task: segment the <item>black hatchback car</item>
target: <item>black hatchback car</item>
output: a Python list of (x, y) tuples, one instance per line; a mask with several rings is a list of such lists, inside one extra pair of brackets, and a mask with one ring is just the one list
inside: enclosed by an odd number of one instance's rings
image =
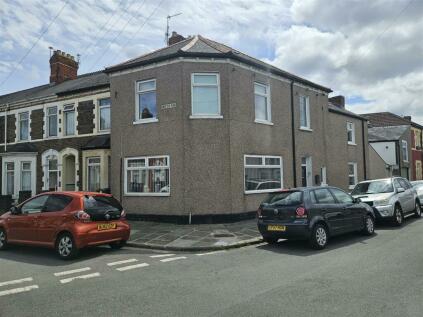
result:
[(355, 199), (341, 189), (334, 187), (307, 187), (305, 188), (295, 188), (276, 192), (269, 194), (268, 198), (261, 204), (257, 212), (258, 220), (258, 228), (265, 241), (269, 243), (276, 243), (280, 238), (287, 239), (297, 239), (308, 240), (313, 248), (318, 249), (322, 249), (327, 245), (329, 238), (336, 235), (354, 231), (361, 231), (367, 235), (372, 235), (374, 232), (375, 215), (371, 207), (364, 203), (361, 203), (359, 199)]

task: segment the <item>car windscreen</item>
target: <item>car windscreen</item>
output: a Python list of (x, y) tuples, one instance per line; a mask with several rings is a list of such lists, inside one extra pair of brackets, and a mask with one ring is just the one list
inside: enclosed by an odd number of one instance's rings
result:
[(120, 203), (113, 197), (109, 196), (99, 196), (95, 195), (91, 196), (86, 195), (88, 196), (84, 196), (84, 207), (85, 211), (97, 211), (101, 210), (108, 211), (122, 211), (122, 207)]
[(266, 204), (272, 205), (291, 206), (300, 205), (303, 201), (303, 193), (300, 191), (285, 191), (287, 192), (271, 193), (264, 202)]
[(366, 182), (357, 184), (352, 193), (350, 194), (355, 195), (373, 194), (384, 193), (389, 193), (394, 191), (394, 189), (391, 181), (389, 180), (380, 180), (382, 181), (378, 181)]

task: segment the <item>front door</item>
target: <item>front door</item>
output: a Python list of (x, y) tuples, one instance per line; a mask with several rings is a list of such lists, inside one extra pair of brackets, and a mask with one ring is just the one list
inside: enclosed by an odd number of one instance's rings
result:
[(359, 204), (355, 204), (353, 199), (350, 195), (339, 189), (331, 188), (330, 190), (334, 195), (339, 205), (339, 209), (343, 212), (343, 219), (345, 223), (344, 230), (351, 231), (359, 229), (363, 226), (363, 208)]
[(340, 208), (331, 192), (326, 188), (322, 188), (314, 190), (315, 199), (317, 203), (316, 206), (321, 213), (324, 218), (330, 226), (331, 233), (337, 234), (343, 232), (345, 229), (345, 215)]

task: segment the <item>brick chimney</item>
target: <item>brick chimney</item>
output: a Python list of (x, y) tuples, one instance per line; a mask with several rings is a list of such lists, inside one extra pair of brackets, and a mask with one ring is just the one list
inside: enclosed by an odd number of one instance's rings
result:
[(404, 116), (402, 117), (406, 120), (411, 121), (412, 117), (411, 119), (411, 116)]
[(75, 79), (77, 76), (77, 71), (79, 66), (78, 63), (72, 55), (66, 53), (59, 50), (55, 50), (49, 60), (51, 72), (50, 77), (50, 83), (54, 83), (58, 84), (66, 80), (71, 79)]
[(345, 109), (345, 97), (341, 95), (337, 95), (339, 96), (336, 96), (329, 98), (329, 101), (335, 105), (336, 106), (340, 108)]
[(185, 40), (185, 37), (184, 37), (176, 32), (174, 31), (173, 31), (171, 36), (168, 41), (168, 45), (171, 45), (179, 42)]

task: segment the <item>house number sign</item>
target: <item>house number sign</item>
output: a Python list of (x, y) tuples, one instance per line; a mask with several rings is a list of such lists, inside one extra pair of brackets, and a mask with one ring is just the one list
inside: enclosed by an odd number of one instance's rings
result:
[(166, 104), (162, 104), (161, 107), (162, 110), (176, 108), (176, 103), (170, 103)]

